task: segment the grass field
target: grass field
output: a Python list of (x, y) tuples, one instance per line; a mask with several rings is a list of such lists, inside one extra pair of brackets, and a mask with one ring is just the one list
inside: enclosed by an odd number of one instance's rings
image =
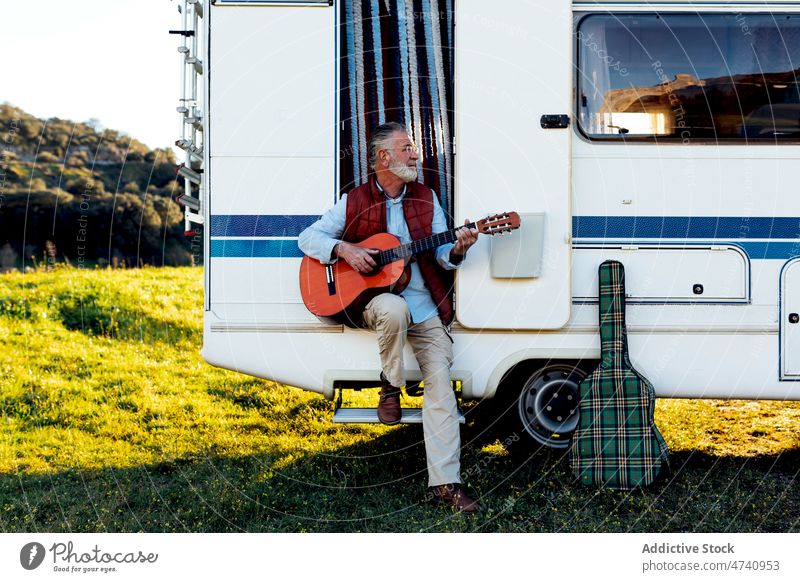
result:
[[(656, 419), (672, 451), (673, 475), (649, 490), (626, 493), (591, 490), (574, 483), (563, 455), (546, 450), (510, 453), (501, 443), (511, 435), (467, 425), (463, 433), (462, 471), (484, 507), (479, 516), (459, 516), (425, 503), (426, 476), (421, 427), (335, 426), (330, 421), (334, 405), (315, 394), (207, 366), (198, 355), (202, 340), (202, 270), (165, 268), (136, 270), (59, 270), (0, 276), (0, 400), (3, 428), (0, 444), (0, 529), (6, 532), (59, 531), (113, 532), (306, 531), (489, 531), (514, 532), (701, 531), (800, 531), (800, 403), (659, 400)], [(375, 401), (374, 391), (359, 398)]]

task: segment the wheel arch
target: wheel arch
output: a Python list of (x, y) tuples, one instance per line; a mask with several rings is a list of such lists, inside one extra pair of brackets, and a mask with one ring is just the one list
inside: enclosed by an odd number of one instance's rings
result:
[(600, 348), (571, 348), (559, 347), (557, 348), (531, 348), (520, 350), (509, 355), (498, 363), (488, 378), (482, 399), (490, 399), (495, 397), (502, 382), (516, 370), (521, 368), (525, 370), (535, 367), (541, 362), (575, 361), (600, 360)]

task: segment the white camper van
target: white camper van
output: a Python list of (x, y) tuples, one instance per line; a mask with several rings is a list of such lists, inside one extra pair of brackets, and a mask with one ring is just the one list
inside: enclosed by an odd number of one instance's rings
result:
[[(453, 224), (504, 211), (518, 211), (523, 226), (511, 236), (479, 238), (456, 277), (453, 382), (462, 401), (499, 398), (507, 403), (532, 443), (565, 448), (577, 421), (577, 385), (599, 358), (597, 268), (606, 259), (620, 260), (626, 268), (629, 347), (633, 363), (654, 385), (659, 397), (771, 399), (800, 399), (800, 1), (607, 2), (560, 0), (307, 0), (182, 0), (184, 80), (181, 107), (187, 230), (203, 232), (205, 275), (204, 359), (211, 364), (335, 397), (338, 391), (379, 385), (379, 357), (372, 333), (322, 322), (306, 310), (299, 294), (297, 236), (344, 192), (366, 179), (363, 141), (376, 122), (394, 120), (407, 123), (426, 158), (421, 176), (434, 185)], [(373, 410), (338, 408), (334, 421), (378, 421)], [(410, 351), (405, 357), (410, 379), (420, 376)], [(419, 421), (419, 415), (405, 411), (404, 422)]]

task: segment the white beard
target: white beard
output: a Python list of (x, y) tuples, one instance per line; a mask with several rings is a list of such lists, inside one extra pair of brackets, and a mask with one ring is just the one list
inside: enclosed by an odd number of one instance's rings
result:
[(401, 163), (396, 160), (392, 159), (389, 169), (393, 174), (406, 183), (416, 181), (418, 174), (416, 167), (409, 167)]

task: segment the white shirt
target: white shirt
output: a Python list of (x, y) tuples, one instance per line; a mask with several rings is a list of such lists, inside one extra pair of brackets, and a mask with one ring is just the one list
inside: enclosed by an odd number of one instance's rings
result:
[[(298, 245), (303, 252), (325, 264), (333, 263), (336, 259), (332, 258), (332, 252), (335, 245), (340, 242), (340, 238), (344, 230), (346, 219), (346, 194), (317, 221), (305, 229), (299, 236)], [(411, 278), (405, 290), (400, 294), (407, 302), (413, 323), (420, 323), (439, 314), (430, 293), (425, 286), (418, 264), (415, 260), (411, 265)], [(405, 186), (399, 196), (393, 199), (386, 195), (387, 232), (396, 236), (403, 245), (412, 242), (403, 211), (402, 202), (406, 191)], [(438, 197), (433, 193), (434, 209), (432, 223), (432, 234), (448, 231), (445, 216), (438, 201)], [(446, 243), (436, 248), (434, 252), (437, 261), (444, 269), (453, 270), (459, 267), (448, 260), (453, 243)], [(378, 183), (379, 191), (384, 191)]]

